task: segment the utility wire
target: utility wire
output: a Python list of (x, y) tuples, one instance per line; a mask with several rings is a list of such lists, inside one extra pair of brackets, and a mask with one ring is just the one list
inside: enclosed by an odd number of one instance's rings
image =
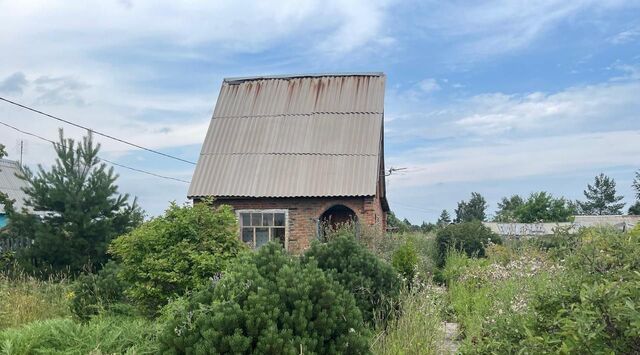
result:
[[(177, 181), (189, 184), (190, 181), (180, 179), (161, 175), (151, 172), (128, 166), (121, 164), (105, 159), (101, 157), (98, 157), (100, 160), (116, 166), (138, 172), (157, 177), (165, 179)], [(23, 134), (31, 136), (55, 145), (57, 143), (51, 140), (36, 134), (29, 132), (23, 130), (9, 124), (0, 121), (0, 125), (5, 126), (19, 132)]]
[(168, 154), (149, 148), (133, 143), (127, 141), (113, 136), (108, 134), (99, 132), (92, 129), (75, 123), (62, 118), (60, 118), (28, 106), (12, 101), (3, 97), (0, 97), (0, 100), (4, 101), (8, 103), (16, 106), (39, 114), (52, 119), (71, 125), (75, 127), (84, 129), (104, 137), (129, 145), (140, 149), (160, 155), (169, 158), (194, 165), (197, 163), (185, 159)]

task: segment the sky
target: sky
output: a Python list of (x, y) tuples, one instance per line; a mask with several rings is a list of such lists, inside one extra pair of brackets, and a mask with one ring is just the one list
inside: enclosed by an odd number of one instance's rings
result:
[[(640, 1), (552, 0), (528, 1), (489, 0), (461, 1), (326, 0), (222, 1), (109, 0), (95, 1), (0, 1), (0, 96), (112, 135), (192, 162), (197, 160), (223, 78), (254, 75), (341, 72), (384, 72), (388, 78), (385, 99), (385, 157), (387, 167), (406, 168), (387, 178), (388, 199), (394, 213), (415, 223), (435, 221), (443, 208), (451, 212), (474, 191), (482, 194), (489, 204), (488, 214), (493, 215), (502, 196), (544, 191), (571, 199), (583, 199), (582, 190), (601, 172), (613, 177), (628, 206), (633, 202), (632, 178), (640, 166)], [(188, 185), (117, 167), (119, 191), (136, 197), (149, 216), (161, 214), (171, 201), (185, 202)], [(98, 137), (105, 159), (170, 177), (190, 181), (194, 166)], [(0, 121), (56, 141), (61, 126), (66, 136), (79, 139), (85, 132), (0, 101)], [(51, 145), (0, 125), (0, 143), (6, 144), (10, 159), (18, 160), (22, 140), (24, 164), (51, 166), (54, 156)]]

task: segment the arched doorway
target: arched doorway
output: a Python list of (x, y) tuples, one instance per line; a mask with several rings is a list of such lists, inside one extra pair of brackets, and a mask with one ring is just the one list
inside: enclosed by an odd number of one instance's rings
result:
[(322, 240), (327, 232), (334, 231), (340, 228), (348, 225), (352, 225), (357, 228), (358, 219), (356, 213), (348, 207), (339, 204), (331, 207), (324, 212), (320, 217), (318, 221), (318, 235)]

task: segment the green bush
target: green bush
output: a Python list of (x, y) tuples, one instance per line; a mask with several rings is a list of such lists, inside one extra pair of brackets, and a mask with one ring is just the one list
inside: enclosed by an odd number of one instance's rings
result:
[(316, 263), (319, 268), (324, 270), (354, 295), (358, 306), (362, 312), (366, 322), (372, 322), (379, 317), (385, 318), (390, 311), (395, 307), (398, 297), (401, 283), (398, 276), (391, 266), (375, 256), (352, 237), (346, 236), (340, 236), (326, 243), (313, 243), (311, 247), (303, 256), (303, 263)]
[(163, 215), (148, 222), (126, 235), (119, 237), (111, 243), (110, 251), (120, 260), (121, 265), (120, 278), (130, 284), (125, 293), (150, 313), (154, 313), (171, 298), (179, 296), (206, 283), (209, 279), (225, 269), (230, 261), (245, 247), (237, 238), (236, 218), (230, 207), (224, 205), (214, 210), (205, 203), (199, 203), (192, 207), (188, 206), (180, 207), (173, 203)]
[(85, 320), (92, 316), (105, 312), (130, 314), (135, 311), (126, 302), (127, 300), (124, 293), (129, 284), (118, 278), (118, 273), (121, 268), (120, 265), (113, 261), (109, 261), (97, 274), (84, 274), (78, 277), (72, 285), (71, 308), (72, 312), (80, 319)]
[(502, 244), (502, 239), (479, 221), (474, 221), (448, 225), (437, 232), (436, 240), (438, 251), (438, 266), (442, 267), (445, 263), (446, 256), (450, 249), (462, 251), (471, 257), (485, 257), (485, 248), (489, 243)]
[(418, 262), (418, 254), (415, 246), (410, 240), (406, 240), (399, 248), (394, 251), (392, 258), (392, 265), (406, 280), (410, 284), (413, 280), (415, 275)]
[(0, 332), (0, 353), (10, 355), (17, 354), (67, 354), (71, 355), (98, 354), (156, 354), (158, 350), (155, 338), (156, 330), (152, 323), (144, 319), (137, 319), (118, 317), (97, 317), (85, 324), (77, 323), (70, 319), (53, 319), (34, 322), (19, 328), (13, 328)]
[(276, 243), (269, 243), (254, 253), (246, 253), (215, 284), (195, 293), (190, 297), (172, 302), (163, 309), (161, 320), (166, 323), (160, 337), (162, 352), (166, 354), (219, 353), (254, 354), (352, 354), (367, 353), (369, 334), (353, 296), (319, 269), (313, 263), (301, 264), (299, 260), (286, 254)]

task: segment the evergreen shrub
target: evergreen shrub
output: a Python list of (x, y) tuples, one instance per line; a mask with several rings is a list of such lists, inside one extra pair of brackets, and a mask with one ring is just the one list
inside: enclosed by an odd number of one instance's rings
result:
[(364, 325), (361, 314), (352, 295), (336, 282), (329, 277), (312, 262), (301, 264), (299, 259), (288, 255), (276, 243), (269, 243), (254, 253), (246, 253), (229, 269), (221, 279), (188, 297), (181, 298), (169, 304), (163, 309), (161, 321), (165, 322), (160, 338), (163, 354), (189, 354), (222, 353), (245, 354), (360, 354), (369, 352), (369, 331)]
[(380, 318), (385, 318), (395, 306), (398, 299), (401, 284), (398, 275), (390, 265), (374, 255), (368, 250), (357, 242), (353, 237), (342, 235), (326, 243), (314, 243), (308, 251), (303, 255), (303, 263), (317, 263), (318, 267), (325, 271), (354, 295), (358, 306), (362, 312), (366, 322), (372, 322)]

